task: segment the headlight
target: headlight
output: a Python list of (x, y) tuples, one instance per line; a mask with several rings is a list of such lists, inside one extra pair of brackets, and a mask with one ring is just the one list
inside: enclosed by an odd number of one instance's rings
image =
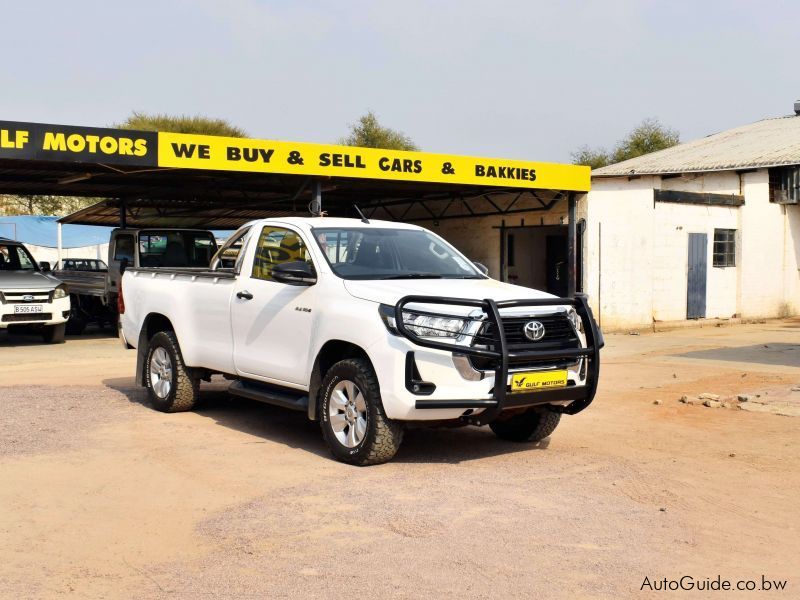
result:
[(52, 298), (55, 300), (65, 298), (68, 294), (66, 286), (62, 284), (60, 285), (54, 290)]
[(569, 320), (577, 332), (583, 332), (583, 325), (582, 320), (573, 307), (568, 310), (567, 316)]
[[(441, 315), (424, 314), (403, 310), (403, 322), (410, 331), (420, 337), (436, 337), (455, 338), (464, 329), (465, 319)], [(394, 307), (387, 305), (380, 305), (379, 313), (387, 328), (393, 334), (398, 335), (396, 324)]]

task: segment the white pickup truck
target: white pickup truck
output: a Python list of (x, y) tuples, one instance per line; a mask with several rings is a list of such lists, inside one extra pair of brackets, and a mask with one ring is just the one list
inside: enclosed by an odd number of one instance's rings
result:
[(199, 382), (219, 373), (232, 381), (229, 393), (306, 412), (309, 418), (320, 422), (324, 439), (337, 459), (359, 466), (389, 461), (399, 448), (406, 425), (488, 425), (501, 438), (518, 441), (538, 441), (551, 434), (563, 413), (575, 414), (592, 403), (599, 375), (599, 351), (604, 343), (584, 296), (566, 299), (489, 279), (484, 271), (435, 234), (418, 226), (399, 223), (322, 217), (265, 219), (241, 227), (216, 254), (209, 269), (129, 268), (124, 273), (120, 292), (121, 338), (126, 347), (138, 348), (136, 382), (147, 387), (154, 408), (169, 412), (190, 410), (196, 402)]

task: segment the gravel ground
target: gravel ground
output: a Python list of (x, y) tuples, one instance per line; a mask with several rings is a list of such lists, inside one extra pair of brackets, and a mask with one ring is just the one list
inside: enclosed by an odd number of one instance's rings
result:
[[(94, 374), (43, 355), (50, 367), (46, 380), (60, 379), (69, 385), (42, 385), (33, 368), (0, 391), (0, 598), (338, 598), (342, 596), (480, 598), (639, 598), (642, 580), (668, 577), (789, 578), (790, 590), (766, 597), (795, 597), (800, 580), (800, 524), (795, 503), (800, 494), (800, 447), (797, 442), (798, 419), (680, 404), (680, 395), (710, 392), (726, 395), (797, 385), (797, 373), (785, 367), (698, 361), (674, 356), (694, 349), (768, 342), (795, 331), (781, 325), (639, 336), (609, 336), (601, 389), (596, 402), (585, 413), (564, 419), (552, 437), (537, 445), (500, 442), (486, 428), (411, 430), (393, 463), (360, 469), (332, 461), (316, 426), (302, 415), (226, 396), (220, 385), (204, 386), (202, 403), (195, 412), (168, 415), (151, 410), (130, 378), (108, 375), (131, 370), (129, 353), (98, 339), (105, 366)], [(80, 351), (89, 357), (96, 343), (81, 340)], [(114, 367), (115, 351), (126, 363)]]
[[(192, 564), (189, 578), (185, 564), (164, 565), (151, 573), (163, 590), (182, 598), (202, 597), (210, 590), (224, 589), (233, 597), (253, 597), (253, 573), (258, 573), (259, 588), (274, 597), (338, 597), (365, 594), (374, 597), (483, 597), (529, 597), (572, 598), (591, 590), (591, 595), (615, 597), (637, 583), (618, 574), (651, 572), (664, 563), (659, 557), (662, 545), (691, 543), (691, 536), (678, 518), (629, 500), (621, 502), (609, 489), (613, 480), (637, 476), (623, 465), (596, 462), (588, 457), (578, 460), (564, 452), (534, 452), (516, 456), (514, 468), (504, 468), (505, 459), (498, 457), (478, 465), (470, 461), (430, 466), (420, 478), (419, 463), (397, 463), (374, 470), (337, 469), (331, 476), (286, 488), (227, 510), (199, 524), (196, 532), (223, 551)], [(485, 432), (458, 432), (418, 436), (409, 443), (465, 445), (464, 437), (481, 445)], [(626, 523), (624, 528), (608, 529), (608, 521)], [(598, 478), (607, 482), (598, 488)]]
[(86, 437), (88, 433), (103, 425), (121, 419), (132, 418), (138, 405), (132, 405), (124, 394), (111, 388), (96, 386), (91, 388), (70, 386), (59, 388), (44, 386), (14, 386), (0, 388), (0, 410), (3, 416), (0, 426), (0, 457), (70, 450), (84, 446), (87, 442)]

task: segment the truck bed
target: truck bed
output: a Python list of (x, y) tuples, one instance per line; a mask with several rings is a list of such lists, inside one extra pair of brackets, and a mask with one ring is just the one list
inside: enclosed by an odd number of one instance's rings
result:
[(107, 272), (103, 271), (55, 270), (52, 275), (66, 284), (72, 294), (76, 294), (98, 296), (104, 296), (106, 287)]

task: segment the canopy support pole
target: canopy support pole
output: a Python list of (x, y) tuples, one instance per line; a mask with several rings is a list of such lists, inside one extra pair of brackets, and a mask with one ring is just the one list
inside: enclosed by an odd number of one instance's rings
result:
[(568, 198), (568, 221), (567, 260), (568, 284), (567, 297), (571, 298), (575, 296), (577, 285), (577, 263), (576, 259), (577, 243), (576, 203), (575, 193), (569, 193)]
[(57, 260), (58, 268), (63, 268), (62, 263), (62, 223), (58, 221), (57, 226)]
[(315, 180), (312, 185), (312, 198), (310, 206), (310, 211), (312, 215), (316, 217), (323, 215), (322, 206), (322, 193), (321, 184), (319, 180)]

